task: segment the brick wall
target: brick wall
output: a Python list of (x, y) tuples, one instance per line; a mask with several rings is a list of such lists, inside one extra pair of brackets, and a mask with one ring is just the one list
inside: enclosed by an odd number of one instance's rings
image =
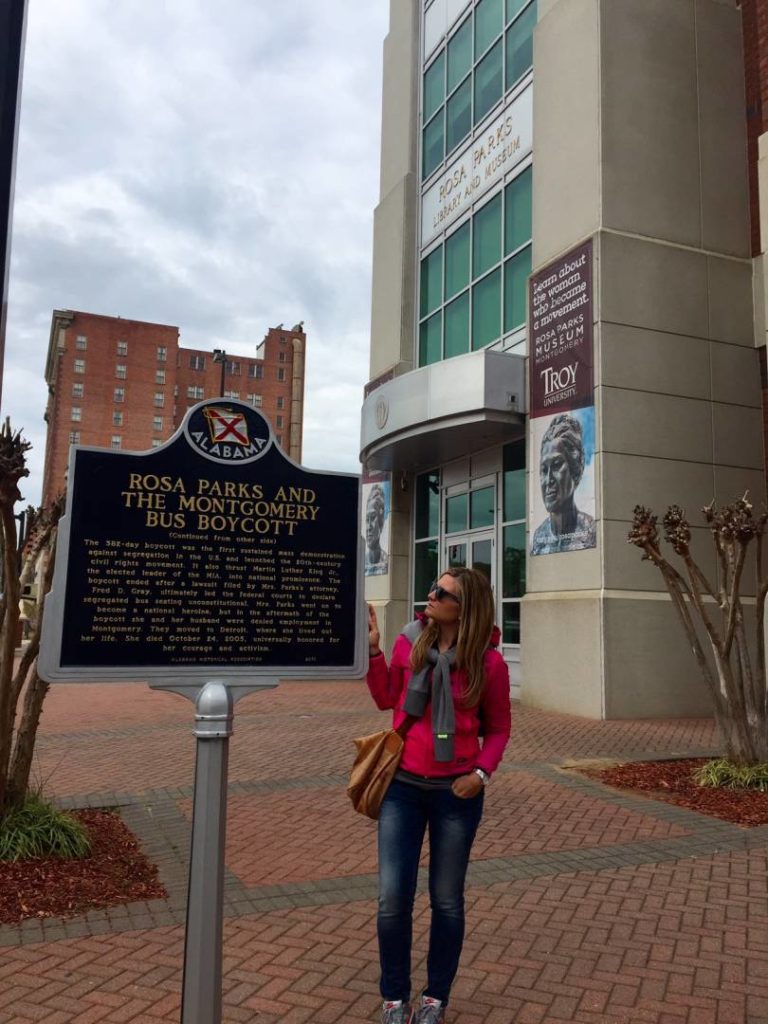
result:
[(750, 198), (752, 251), (754, 256), (762, 252), (759, 222), (759, 202), (757, 177), (758, 137), (767, 130), (768, 106), (768, 0), (741, 0), (744, 47), (747, 134), (748, 138), (748, 159)]

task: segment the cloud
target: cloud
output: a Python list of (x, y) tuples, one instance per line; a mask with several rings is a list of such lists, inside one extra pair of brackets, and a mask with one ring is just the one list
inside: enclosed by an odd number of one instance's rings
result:
[(378, 197), (381, 47), (387, 29), (385, 4), (298, 0), (279, 5), (240, 0), (167, 0), (158, 4), (144, 0), (35, 0), (29, 11), (18, 160), (3, 409), (35, 444), (27, 496), (36, 501), (42, 468), (46, 390), (43, 376), (52, 309), (69, 308), (179, 325), (183, 345), (251, 354), (269, 326), (304, 320), (308, 336), (304, 460), (307, 465), (349, 471), (358, 470), (359, 412), (368, 363), (372, 213)]

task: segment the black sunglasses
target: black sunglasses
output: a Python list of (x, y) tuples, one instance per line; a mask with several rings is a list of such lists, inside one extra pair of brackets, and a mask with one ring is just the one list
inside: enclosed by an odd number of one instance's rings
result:
[(434, 594), (436, 600), (440, 602), (447, 598), (451, 599), (458, 604), (460, 604), (460, 598), (456, 595), (452, 593), (442, 586), (438, 585), (436, 581), (434, 581), (428, 591), (428, 596)]

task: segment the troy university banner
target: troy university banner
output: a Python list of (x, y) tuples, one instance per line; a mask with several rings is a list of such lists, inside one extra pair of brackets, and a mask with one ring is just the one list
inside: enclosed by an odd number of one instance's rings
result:
[(596, 544), (594, 460), (595, 442), (593, 380), (592, 243), (591, 238), (529, 278), (530, 329), (530, 422), (533, 459), (530, 494), (531, 555), (542, 555), (593, 548)]

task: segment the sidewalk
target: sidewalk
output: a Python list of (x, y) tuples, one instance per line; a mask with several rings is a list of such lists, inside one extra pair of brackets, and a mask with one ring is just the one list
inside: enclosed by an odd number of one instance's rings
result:
[[(711, 722), (690, 720), (599, 723), (516, 708), (509, 755), (492, 781), (470, 871), (465, 951), (448, 1024), (768, 1024), (768, 827), (746, 830), (674, 806), (617, 794), (559, 767), (568, 759), (602, 757), (621, 759), (709, 753), (715, 747)], [(375, 825), (352, 813), (343, 791), (354, 737), (384, 726), (389, 718), (373, 708), (363, 683), (294, 683), (238, 703), (231, 749), (226, 897), (224, 1022), (333, 1024), (377, 1020)], [(48, 696), (38, 747), (39, 773), (48, 791), (68, 806), (117, 806), (161, 871), (170, 899), (97, 912), (69, 921), (36, 921), (0, 929), (0, 1024), (148, 1024), (178, 1021), (194, 749), (192, 704), (138, 685), (90, 686), (59, 685)], [(422, 890), (415, 923), (415, 984), (422, 985), (429, 913)]]

